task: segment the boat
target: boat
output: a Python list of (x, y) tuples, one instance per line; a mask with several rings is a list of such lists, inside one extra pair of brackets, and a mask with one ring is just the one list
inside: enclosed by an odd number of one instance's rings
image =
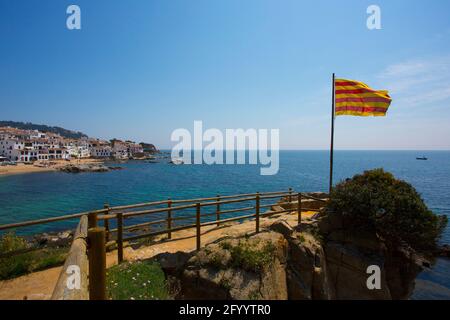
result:
[(172, 158), (172, 159), (169, 163), (173, 164), (178, 165), (184, 164), (184, 161), (180, 158)]
[(428, 160), (428, 158), (424, 156), (420, 157), (416, 157), (416, 160)]

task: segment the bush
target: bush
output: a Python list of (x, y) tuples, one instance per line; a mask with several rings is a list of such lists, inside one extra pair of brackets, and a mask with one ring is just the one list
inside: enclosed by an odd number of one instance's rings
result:
[(327, 207), (329, 211), (342, 214), (344, 218), (346, 228), (370, 229), (374, 231), (389, 243), (395, 245), (405, 242), (414, 249), (421, 251), (434, 249), (441, 234), (447, 223), (447, 218), (443, 216), (438, 216), (429, 210), (416, 190), (409, 183), (394, 178), (392, 174), (381, 169), (369, 170), (360, 175), (356, 175), (352, 178), (338, 184), (332, 191)]
[[(68, 249), (66, 248), (44, 248), (35, 251), (14, 255), (7, 257), (0, 258), (0, 280), (4, 280), (13, 278), (32, 272), (64, 264)], [(0, 254), (4, 254), (16, 251), (27, 249), (28, 245), (27, 240), (12, 233), (6, 233), (0, 239)]]
[(238, 245), (231, 247), (230, 251), (231, 255), (231, 263), (234, 267), (238, 268), (242, 268), (248, 271), (259, 272), (272, 263), (275, 257), (275, 253), (276, 249), (272, 243), (268, 242), (263, 245), (259, 249), (256, 243), (251, 244), (246, 241), (240, 241)]

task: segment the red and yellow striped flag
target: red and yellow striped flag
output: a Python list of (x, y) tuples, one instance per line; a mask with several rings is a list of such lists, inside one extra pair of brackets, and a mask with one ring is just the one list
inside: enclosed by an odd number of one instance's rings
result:
[(355, 80), (337, 79), (335, 81), (335, 115), (337, 116), (341, 115), (364, 116), (385, 116), (392, 100), (386, 90), (373, 90), (364, 83)]

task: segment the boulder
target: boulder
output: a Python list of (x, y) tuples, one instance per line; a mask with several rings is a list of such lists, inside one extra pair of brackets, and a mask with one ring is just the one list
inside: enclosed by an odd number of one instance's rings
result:
[(226, 239), (208, 245), (195, 254), (188, 260), (180, 277), (180, 298), (187, 299), (232, 299), (236, 300), (249, 299), (287, 299), (287, 289), (285, 267), (287, 259), (287, 242), (281, 233), (271, 232), (264, 232), (248, 237)]
[(158, 262), (165, 273), (172, 276), (176, 276), (182, 272), (187, 261), (191, 258), (192, 254), (180, 251), (175, 253), (169, 253), (167, 252), (156, 255), (153, 259)]

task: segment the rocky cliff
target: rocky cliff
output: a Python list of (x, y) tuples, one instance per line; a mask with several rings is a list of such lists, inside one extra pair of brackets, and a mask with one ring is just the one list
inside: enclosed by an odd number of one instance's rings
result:
[[(427, 262), (413, 251), (405, 247), (388, 248), (383, 241), (373, 233), (366, 231), (350, 232), (344, 228), (342, 219), (337, 215), (321, 213), (298, 226), (295, 219), (281, 216), (275, 219), (267, 229), (258, 234), (248, 234), (231, 238), (221, 238), (194, 253), (164, 253), (156, 257), (176, 291), (176, 297), (181, 299), (407, 299), (412, 292), (416, 275)], [(370, 275), (367, 270), (370, 265), (380, 266), (380, 289), (368, 289), (367, 282)]]

